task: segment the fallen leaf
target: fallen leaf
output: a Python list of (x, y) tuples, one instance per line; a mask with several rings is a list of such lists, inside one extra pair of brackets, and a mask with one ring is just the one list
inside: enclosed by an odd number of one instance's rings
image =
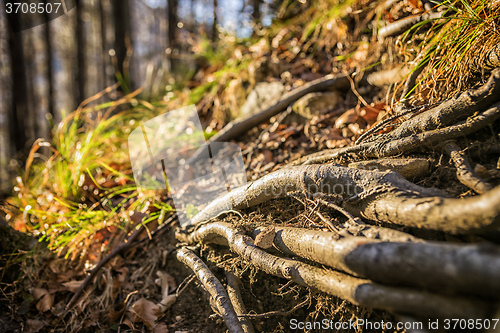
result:
[(133, 304), (131, 309), (129, 310), (133, 315), (134, 321), (139, 322), (143, 322), (151, 331), (155, 325), (155, 321), (164, 313), (160, 310), (160, 306), (152, 302), (145, 299), (146, 298), (141, 298)]
[(46, 326), (46, 323), (42, 322), (44, 321), (28, 319), (26, 322), (25, 331), (27, 333), (35, 333), (39, 331), (41, 329)]
[(71, 292), (75, 293), (82, 284), (83, 282), (83, 280), (79, 280), (81, 281), (71, 281), (61, 284), (68, 290)]
[(41, 312), (45, 312), (51, 309), (53, 305), (53, 296), (50, 295), (49, 291), (43, 288), (35, 288), (33, 291), (33, 296), (35, 301), (37, 301), (36, 308)]
[(358, 119), (358, 115), (355, 109), (351, 109), (341, 114), (343, 115), (339, 116), (335, 122), (335, 127), (338, 128), (342, 128), (347, 126), (348, 124), (353, 123)]

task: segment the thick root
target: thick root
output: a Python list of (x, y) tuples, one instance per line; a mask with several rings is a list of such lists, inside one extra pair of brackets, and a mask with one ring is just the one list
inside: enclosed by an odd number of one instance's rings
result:
[[(369, 239), (362, 237), (346, 237), (339, 239), (335, 233), (287, 227), (275, 227), (276, 233), (274, 240), (274, 246), (285, 254), (297, 256), (313, 261), (356, 276), (387, 284), (401, 284), (426, 288), (431, 290), (461, 293), (477, 294), (490, 297), (500, 293), (500, 285), (497, 280), (500, 275), (500, 248), (492, 245), (462, 245), (439, 242), (414, 243), (410, 242), (386, 242), (375, 239)], [(260, 230), (256, 228), (254, 235), (258, 235)]]
[(378, 284), (368, 280), (353, 277), (349, 275), (334, 271), (315, 267), (296, 260), (282, 258), (268, 253), (256, 246), (251, 238), (238, 232), (228, 224), (220, 223), (213, 223), (202, 226), (189, 235), (178, 233), (177, 238), (182, 241), (190, 243), (196, 243), (201, 241), (214, 243), (227, 246), (244, 260), (266, 273), (291, 280), (303, 286), (314, 288), (327, 293), (346, 300), (354, 304), (392, 311), (396, 311), (428, 317), (447, 318), (488, 318), (491, 311), (495, 311), (492, 304), (476, 300), (434, 294), (401, 287), (392, 287)]
[(216, 199), (191, 220), (194, 224), (216, 216), (218, 212), (232, 209), (235, 202), (235, 209), (248, 208), (275, 198), (285, 197), (289, 192), (302, 191), (308, 194), (321, 193), (338, 196), (342, 206), (353, 215), (374, 221), (444, 231), (457, 234), (477, 231), (498, 225), (500, 221), (500, 186), (481, 196), (464, 199), (443, 198), (444, 193), (439, 190), (421, 187), (406, 180), (398, 173), (389, 171), (384, 172), (353, 169), (339, 166), (314, 165), (310, 166), (300, 166), (273, 172), (256, 181)]

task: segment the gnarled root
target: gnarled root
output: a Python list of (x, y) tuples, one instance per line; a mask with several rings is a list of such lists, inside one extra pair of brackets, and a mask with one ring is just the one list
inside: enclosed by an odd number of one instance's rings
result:
[(239, 321), (236, 313), (225, 290), (220, 282), (203, 262), (200, 258), (199, 258), (190, 250), (184, 247), (177, 251), (177, 259), (190, 268), (196, 275), (198, 279), (209, 293), (216, 305), (218, 312), (222, 317), (230, 333), (244, 333)]
[(416, 185), (404, 179), (400, 174), (390, 171), (383, 172), (353, 169), (339, 166), (312, 165), (310, 166), (299, 166), (273, 172), (256, 181), (216, 199), (192, 219), (193, 224), (214, 217), (218, 212), (234, 208), (238, 209), (251, 207), (275, 198), (285, 197), (288, 192), (303, 191), (308, 194), (321, 193), (338, 196), (342, 202), (342, 207), (355, 216), (367, 218), (373, 221), (439, 230), (457, 234), (471, 232), (500, 224), (500, 186), (483, 195), (465, 199), (444, 198), (445, 194), (439, 190)]
[[(500, 285), (497, 280), (500, 275), (500, 248), (492, 245), (463, 245), (438, 242), (388, 242), (362, 237), (344, 237), (340, 239), (334, 233), (287, 227), (275, 227), (276, 233), (274, 240), (274, 246), (287, 255), (298, 256), (322, 264), (358, 277), (366, 278), (386, 284), (401, 284), (426, 288), (431, 290), (450, 291), (457, 293), (479, 294), (485, 296), (500, 294)], [(253, 234), (258, 235), (260, 230), (256, 229)]]
[(472, 168), (470, 164), (458, 147), (454, 142), (450, 142), (444, 145), (444, 149), (450, 156), (457, 169), (457, 177), (460, 182), (473, 190), (477, 193), (482, 194), (488, 191), (492, 188), (490, 184), (487, 183), (478, 176)]
[(202, 226), (191, 234), (178, 233), (177, 238), (182, 241), (193, 243), (204, 241), (229, 246), (229, 248), (243, 259), (266, 273), (291, 280), (301, 285), (319, 290), (346, 300), (354, 304), (392, 311), (396, 311), (428, 317), (449, 318), (487, 318), (492, 310), (492, 304), (476, 300), (434, 294), (401, 287), (391, 287), (375, 283), (371, 281), (350, 276), (346, 274), (309, 265), (297, 260), (282, 258), (268, 253), (256, 246), (251, 238), (238, 232), (227, 223), (210, 223)]

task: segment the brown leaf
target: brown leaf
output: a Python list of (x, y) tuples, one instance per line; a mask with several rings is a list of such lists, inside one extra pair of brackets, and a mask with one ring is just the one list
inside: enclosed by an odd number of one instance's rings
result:
[(33, 291), (33, 296), (36, 301), (37, 301), (36, 308), (41, 312), (45, 312), (51, 309), (53, 305), (53, 298), (47, 290), (43, 288), (35, 288)]
[(156, 325), (153, 330), (154, 333), (168, 333), (168, 329), (166, 325), (164, 323), (160, 323)]
[(26, 322), (25, 331), (27, 333), (35, 333), (39, 331), (41, 329), (46, 326), (46, 323), (42, 322), (44, 321), (28, 319)]
[(152, 330), (155, 325), (155, 321), (162, 315), (160, 308), (160, 306), (152, 302), (145, 299), (146, 298), (141, 298), (132, 305), (132, 309), (128, 310), (133, 314), (134, 321), (143, 322), (148, 328)]
[(74, 293), (76, 292), (83, 282), (83, 280), (79, 280), (81, 281), (71, 281), (61, 284), (68, 290)]
[(348, 124), (353, 123), (358, 119), (358, 115), (355, 109), (350, 109), (342, 114), (342, 115), (338, 117), (335, 123), (335, 127), (338, 128), (342, 128), (347, 126)]

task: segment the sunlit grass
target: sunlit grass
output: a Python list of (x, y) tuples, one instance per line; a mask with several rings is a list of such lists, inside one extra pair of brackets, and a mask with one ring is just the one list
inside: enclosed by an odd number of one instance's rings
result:
[[(155, 192), (142, 191), (135, 186), (131, 170), (127, 142), (129, 133), (140, 123), (148, 120), (164, 112), (165, 108), (157, 108), (137, 98), (138, 90), (116, 101), (108, 102), (93, 106), (88, 105), (103, 96), (106, 92), (97, 95), (87, 100), (74, 112), (67, 116), (53, 131), (53, 142), (50, 143), (40, 139), (35, 142), (29, 154), (23, 175), (18, 177), (15, 189), (17, 196), (8, 200), (9, 204), (4, 207), (11, 224), (17, 229), (38, 236), (40, 240), (46, 240), (50, 249), (74, 258), (89, 245), (98, 231), (105, 228), (112, 227), (128, 231), (137, 222), (144, 224), (165, 216), (165, 212), (171, 212), (173, 207), (159, 199), (159, 194)], [(131, 221), (132, 212), (148, 212), (141, 221)]]
[(473, 1), (461, 0), (446, 0), (439, 4), (444, 10), (445, 14), (442, 18), (420, 22), (405, 33), (402, 40), (408, 40), (414, 37), (419, 28), (424, 25), (432, 23), (433, 25), (419, 46), (421, 50), (418, 60), (417, 67), (427, 66), (427, 70), (414, 89), (433, 88), (429, 90), (432, 98), (436, 98), (438, 94), (449, 93), (466, 88), (468, 80), (480, 71), (479, 59), (481, 54), (500, 42), (500, 32), (496, 29), (500, 16), (499, 7), (494, 8), (489, 0), (477, 0)]

